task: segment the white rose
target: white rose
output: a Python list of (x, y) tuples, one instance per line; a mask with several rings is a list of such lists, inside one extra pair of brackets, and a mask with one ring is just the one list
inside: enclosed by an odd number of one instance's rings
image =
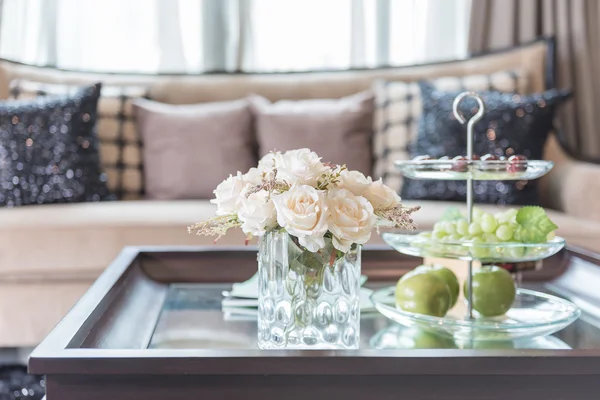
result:
[(372, 182), (367, 191), (363, 195), (372, 205), (375, 210), (383, 210), (391, 208), (397, 206), (400, 202), (400, 198), (397, 193), (387, 186), (383, 184), (382, 179)]
[(274, 228), (277, 224), (276, 213), (273, 201), (269, 197), (268, 191), (262, 190), (247, 196), (242, 196), (238, 214), (238, 218), (242, 223), (241, 227), (244, 233), (256, 236), (261, 236), (265, 234), (267, 230)]
[(278, 177), (292, 184), (316, 186), (318, 179), (324, 174), (332, 170), (323, 164), (317, 154), (305, 148), (304, 149), (292, 150), (282, 154), (280, 153), (275, 155), (275, 163), (278, 173)]
[(260, 169), (253, 167), (248, 172), (242, 176), (242, 178), (245, 183), (249, 183), (253, 185), (260, 185), (262, 182), (262, 176), (263, 172)]
[(365, 197), (357, 196), (348, 190), (344, 189), (330, 191), (327, 196), (328, 208), (328, 227), (333, 235), (333, 244), (335, 248), (345, 253), (349, 251), (353, 243), (362, 244), (366, 243), (370, 238), (377, 219), (373, 211), (373, 207)]
[(225, 215), (237, 213), (240, 205), (242, 192), (246, 185), (246, 184), (240, 171), (236, 176), (232, 176), (232, 175), (217, 186), (218, 187), (214, 190), (215, 198), (210, 201), (210, 202), (217, 205), (217, 215)]
[(269, 152), (259, 160), (258, 165), (258, 170), (262, 172), (269, 171), (270, 171), (274, 168), (275, 164), (275, 159), (276, 155), (281, 154), (280, 152)]
[(365, 175), (358, 171), (352, 170), (345, 170), (340, 173), (339, 181), (336, 186), (340, 189), (346, 189), (356, 195), (361, 196), (368, 190), (372, 182), (370, 177), (367, 178)]
[(324, 236), (328, 229), (327, 222), (327, 206), (323, 192), (318, 191), (312, 187), (307, 185), (294, 185), (290, 190), (281, 194), (272, 197), (277, 213), (277, 222), (282, 227), (291, 235), (295, 236), (299, 239), (299, 243), (310, 251), (314, 253), (325, 246)]

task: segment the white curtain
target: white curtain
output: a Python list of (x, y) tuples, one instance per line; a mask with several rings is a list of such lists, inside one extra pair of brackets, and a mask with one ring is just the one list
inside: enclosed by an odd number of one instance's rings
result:
[(101, 0), (4, 0), (0, 36), (0, 57), (36, 65), (50, 65), (68, 69), (119, 72), (164, 72), (187, 73), (210, 71), (289, 71), (401, 65), (460, 58), (466, 55), (470, 0)]

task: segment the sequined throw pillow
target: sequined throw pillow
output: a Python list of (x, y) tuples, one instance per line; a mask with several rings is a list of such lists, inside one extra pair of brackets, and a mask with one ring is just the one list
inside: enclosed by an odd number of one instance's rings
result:
[(11, 207), (25, 205), (109, 200), (113, 198), (106, 187), (106, 176), (100, 171), (98, 145), (95, 127), (97, 116), (97, 104), (101, 87), (97, 85), (81, 89), (72, 95), (41, 97), (33, 100), (21, 101), (7, 101), (0, 104), (0, 206)]
[[(483, 97), (486, 107), (486, 112), (482, 120), (474, 126), (474, 153), (479, 155), (492, 154), (498, 157), (509, 157), (515, 154), (523, 155), (530, 159), (541, 159), (544, 145), (552, 126), (556, 108), (570, 96), (570, 92), (553, 89), (542, 93), (527, 95), (494, 91), (479, 92)], [(451, 158), (460, 155), (466, 155), (466, 126), (459, 123), (455, 118), (452, 111), (452, 103), (459, 91), (448, 92), (437, 90), (427, 82), (420, 82), (423, 104), (423, 113), (419, 123), (417, 140), (410, 148), (410, 156), (427, 155), (436, 158), (447, 156)], [(538, 204), (536, 181), (482, 181), (474, 183), (475, 200), (481, 203), (504, 204)], [(414, 180), (406, 179), (400, 195), (406, 199), (464, 201), (466, 196), (466, 182), (459, 181)], [(462, 103), (461, 108), (466, 118), (470, 118), (478, 110), (474, 99), (468, 99)]]

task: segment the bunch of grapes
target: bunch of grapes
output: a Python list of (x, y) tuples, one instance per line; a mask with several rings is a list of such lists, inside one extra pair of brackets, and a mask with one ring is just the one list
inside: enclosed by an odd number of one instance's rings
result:
[[(467, 249), (460, 249), (442, 245), (446, 243), (464, 242), (473, 243), (471, 254), (479, 258), (497, 257), (503, 255), (505, 252), (513, 257), (522, 256), (522, 254), (511, 254), (524, 251), (518, 247), (506, 249), (502, 246), (495, 247), (492, 245), (510, 242), (522, 242), (514, 235), (518, 232), (519, 225), (516, 220), (518, 209), (512, 209), (494, 214), (487, 213), (479, 209), (474, 208), (472, 222), (468, 223), (467, 218), (461, 218), (448, 221), (442, 221), (435, 223), (433, 231), (420, 233), (420, 235), (439, 243), (438, 249), (445, 252), (468, 251)], [(547, 239), (551, 240), (554, 236), (554, 232), (550, 232)]]

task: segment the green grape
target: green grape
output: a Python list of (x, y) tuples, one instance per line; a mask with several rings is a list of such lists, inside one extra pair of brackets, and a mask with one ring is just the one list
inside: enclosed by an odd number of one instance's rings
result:
[(495, 233), (499, 240), (504, 242), (509, 241), (511, 240), (513, 236), (514, 230), (509, 224), (502, 224), (497, 228), (496, 233)]
[(498, 218), (497, 218), (499, 223), (501, 224), (506, 223), (515, 223), (516, 221), (516, 216), (519, 210), (512, 208), (508, 210), (502, 213), (501, 212)]
[(459, 235), (463, 236), (468, 234), (468, 229), (469, 225), (466, 219), (461, 219), (456, 222), (456, 231)]
[(484, 213), (484, 211), (476, 207), (472, 209), (472, 221), (479, 221)]
[(479, 247), (475, 247), (471, 249), (471, 255), (477, 259), (485, 259), (490, 258), (490, 249), (486, 248)]
[(445, 229), (445, 223), (443, 222), (436, 222), (433, 226), (433, 232), (445, 232), (444, 227)]
[(498, 224), (494, 216), (486, 213), (482, 216), (480, 224), (483, 231), (483, 232), (488, 233), (493, 233), (497, 230)]
[(433, 239), (440, 240), (446, 237), (446, 233), (441, 231), (433, 231), (432, 236)]
[(519, 247), (509, 247), (506, 249), (509, 256), (513, 259), (520, 259), (524, 257), (526, 252), (525, 248), (521, 246), (517, 246)]
[(482, 234), (483, 232), (481, 228), (481, 225), (477, 222), (472, 222), (469, 226), (468, 231), (470, 235), (474, 236), (478, 236)]
[(454, 223), (450, 221), (446, 221), (443, 226), (443, 230), (450, 235), (454, 235), (456, 232), (456, 228)]
[(484, 244), (483, 240), (479, 237), (476, 237), (472, 239), (472, 243), (475, 245), (471, 248), (471, 255), (476, 258), (479, 259), (489, 258), (489, 249), (484, 247), (479, 247), (479, 245)]
[(456, 242), (460, 241), (460, 237), (456, 235), (449, 235), (451, 236), (447, 236), (446, 238), (448, 242)]
[(493, 233), (487, 233), (487, 232), (482, 235), (483, 240), (487, 243), (495, 243), (499, 242), (499, 240), (497, 236)]
[(465, 235), (460, 238), (461, 241), (466, 242), (471, 241), (473, 238), (473, 236), (469, 235)]

